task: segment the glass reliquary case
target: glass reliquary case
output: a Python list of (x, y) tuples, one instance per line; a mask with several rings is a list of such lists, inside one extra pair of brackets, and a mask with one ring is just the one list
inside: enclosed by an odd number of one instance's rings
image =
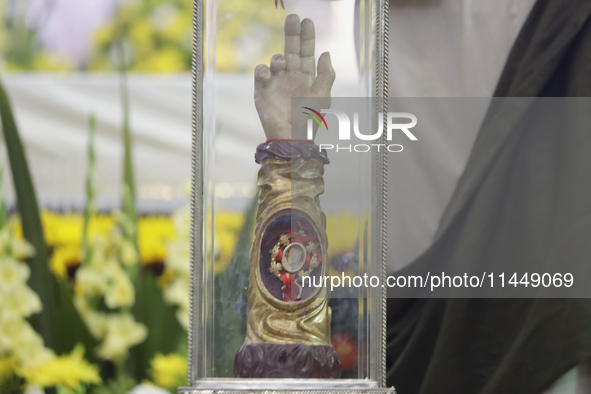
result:
[(188, 386), (178, 392), (225, 391), (301, 391), (394, 392), (385, 387), (385, 293), (382, 287), (367, 283), (367, 278), (384, 278), (384, 152), (371, 146), (387, 136), (359, 130), (383, 125), (381, 115), (387, 89), (387, 2), (375, 0), (194, 0), (193, 121), (192, 264), (191, 317)]

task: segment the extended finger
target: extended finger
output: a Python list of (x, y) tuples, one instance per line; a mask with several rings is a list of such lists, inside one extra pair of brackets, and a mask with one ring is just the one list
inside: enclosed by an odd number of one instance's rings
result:
[(255, 69), (255, 89), (259, 89), (264, 88), (271, 77), (271, 70), (267, 66), (263, 64), (259, 64)]
[(313, 21), (307, 18), (301, 21), (301, 33), (300, 66), (300, 70), (304, 73), (310, 74), (313, 76), (315, 73), (315, 61), (314, 57), (315, 47), (315, 29)]
[(286, 66), (286, 60), (284, 56), (280, 54), (276, 54), (271, 58), (270, 67), (270, 68), (273, 73), (277, 73), (285, 70)]
[(284, 50), (286, 62), (286, 69), (289, 71), (295, 71), (299, 70), (300, 62), (300, 37), (301, 29), (300, 20), (298, 16), (294, 14), (289, 14), (286, 19), (284, 28), (285, 34), (285, 46)]

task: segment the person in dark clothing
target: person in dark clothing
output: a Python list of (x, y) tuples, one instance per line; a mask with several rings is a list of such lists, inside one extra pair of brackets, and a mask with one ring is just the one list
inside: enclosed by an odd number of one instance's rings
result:
[[(510, 115), (519, 120), (518, 110), (495, 105), (490, 109), (478, 135), (467, 165), (441, 221), (433, 245), (412, 263), (394, 274), (403, 275), (436, 261), (438, 265), (452, 267), (459, 260), (486, 260), (491, 250), (498, 251), (498, 258), (517, 259), (529, 253), (539, 255), (541, 264), (549, 271), (563, 263), (557, 257), (586, 261), (591, 255), (591, 131), (557, 130), (553, 133), (537, 133), (527, 123), (500, 132), (494, 126), (494, 119)], [(419, 299), (388, 299), (387, 366), (387, 383), (396, 387), (399, 394), (453, 393), (458, 394), (541, 394), (567, 371), (591, 359), (591, 299), (446, 299), (424, 298)], [(495, 91), (495, 97), (591, 97), (591, 0), (538, 0), (516, 40)], [(557, 235), (567, 233), (568, 241)], [(532, 204), (531, 195), (535, 195), (536, 203)]]

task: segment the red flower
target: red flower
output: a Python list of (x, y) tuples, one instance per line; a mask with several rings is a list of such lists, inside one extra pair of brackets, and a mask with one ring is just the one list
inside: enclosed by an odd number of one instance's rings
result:
[[(281, 4), (283, 9), (285, 9), (284, 3), (283, 0), (280, 0)], [(278, 0), (275, 0), (275, 5), (277, 9), (278, 6)]]
[(332, 336), (331, 341), (333, 346), (339, 355), (341, 359), (342, 366), (342, 370), (346, 372), (352, 370), (357, 363), (358, 353), (358, 344), (353, 338), (351, 334), (343, 332), (344, 333), (339, 333)]

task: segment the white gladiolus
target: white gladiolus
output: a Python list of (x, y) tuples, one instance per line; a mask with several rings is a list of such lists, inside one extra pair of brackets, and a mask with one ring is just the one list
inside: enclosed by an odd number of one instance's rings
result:
[(139, 255), (137, 250), (134, 244), (130, 240), (125, 240), (121, 245), (121, 261), (123, 265), (128, 267), (133, 265), (137, 263), (139, 259)]
[(24, 259), (33, 256), (35, 253), (35, 248), (31, 244), (24, 240), (13, 238), (11, 246), (13, 255), (18, 259)]
[(183, 242), (174, 242), (169, 244), (167, 248), (167, 261), (166, 263), (167, 269), (178, 275), (182, 275), (188, 278), (190, 274), (190, 242), (187, 241)]
[(105, 303), (109, 308), (113, 309), (134, 305), (135, 297), (134, 287), (129, 278), (125, 273), (124, 273), (112, 279), (111, 283), (105, 295)]
[(76, 283), (77, 291), (83, 294), (94, 295), (103, 295), (107, 291), (108, 285), (108, 278), (102, 271), (90, 266), (81, 266), (76, 273)]
[(175, 305), (182, 309), (189, 310), (189, 282), (183, 278), (177, 278), (166, 288), (164, 290), (164, 297), (167, 302), (173, 305)]
[(0, 259), (0, 292), (4, 293), (9, 292), (15, 287), (25, 284), (30, 274), (30, 268), (24, 263), (22, 263), (10, 257), (2, 256)]
[(42, 304), (37, 294), (24, 284), (19, 286), (13, 287), (10, 291), (2, 296), (2, 307), (0, 310), (0, 321), (2, 321), (19, 318), (25, 318), (42, 310)]
[(176, 315), (177, 319), (181, 325), (185, 330), (188, 330), (189, 326), (189, 321), (190, 315), (189, 310), (190, 309), (181, 307), (176, 311)]
[(99, 347), (98, 352), (101, 357), (110, 360), (118, 360), (124, 357), (127, 353), (129, 348), (144, 341), (147, 335), (147, 328), (142, 324), (136, 322), (130, 314), (113, 314), (108, 317), (107, 326), (107, 330), (105, 339)]
[(107, 317), (106, 313), (96, 311), (90, 308), (88, 301), (84, 297), (80, 295), (76, 295), (74, 298), (74, 304), (77, 310), (84, 321), (92, 336), (96, 339), (102, 339), (106, 335), (107, 325)]

